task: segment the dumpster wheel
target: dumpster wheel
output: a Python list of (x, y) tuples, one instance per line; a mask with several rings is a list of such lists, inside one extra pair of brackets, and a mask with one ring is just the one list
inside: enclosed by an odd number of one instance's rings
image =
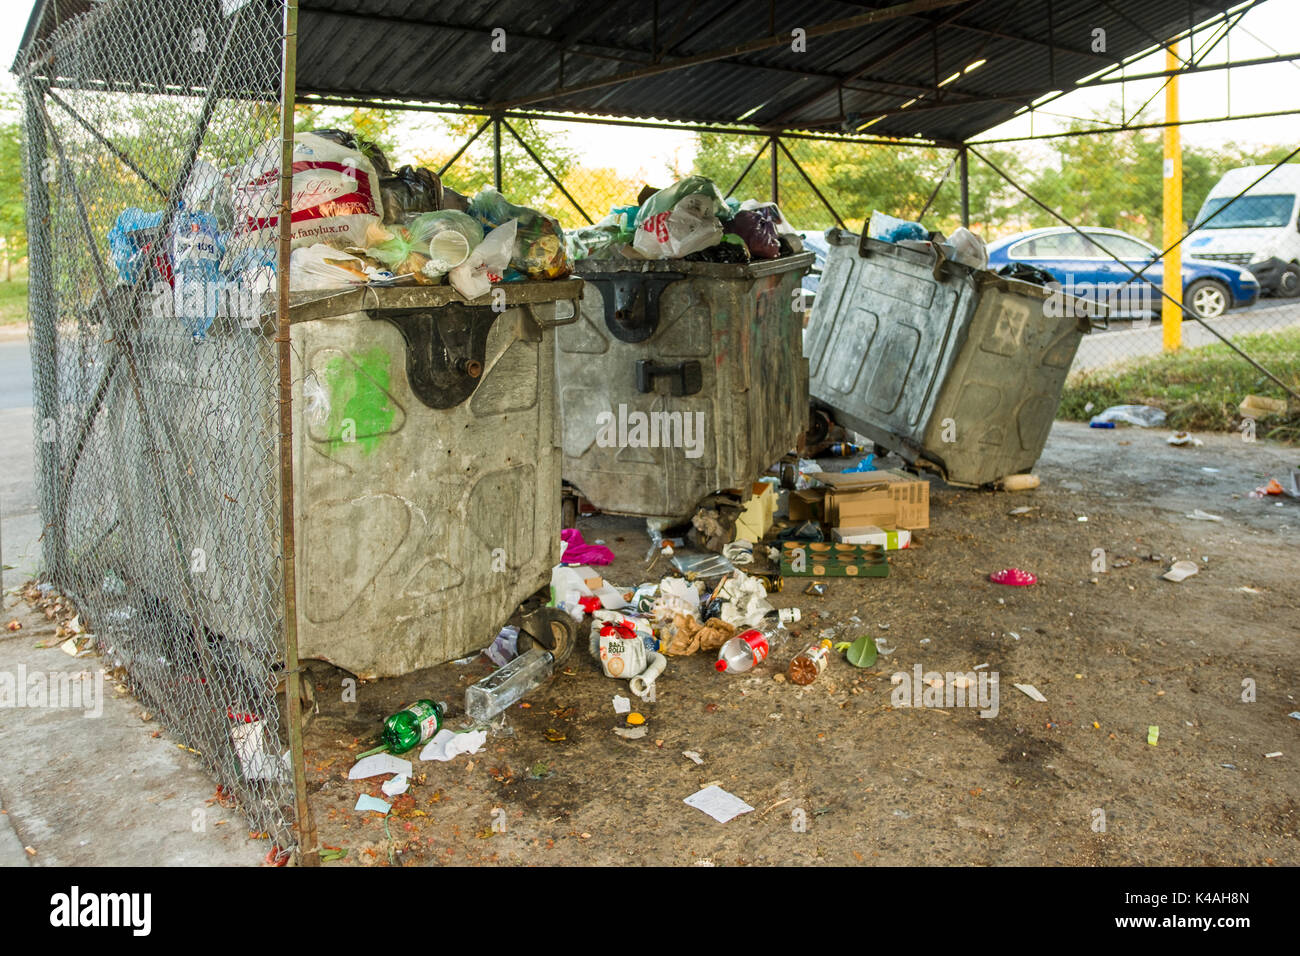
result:
[(518, 654), (522, 654), (538, 645), (552, 654), (556, 667), (564, 664), (573, 651), (577, 638), (578, 624), (566, 613), (554, 607), (542, 607), (524, 617), (517, 643)]

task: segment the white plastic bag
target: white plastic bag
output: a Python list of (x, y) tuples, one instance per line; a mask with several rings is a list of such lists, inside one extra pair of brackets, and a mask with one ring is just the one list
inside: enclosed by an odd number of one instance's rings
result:
[(986, 245), (978, 236), (963, 227), (958, 227), (947, 240), (954, 247), (954, 258), (958, 263), (963, 264), (975, 269), (986, 269), (988, 264), (988, 257)]
[(492, 282), (498, 282), (509, 265), (514, 246), (518, 222), (512, 219), (492, 230), (470, 253), (465, 261), (451, 270), (448, 277), (452, 286), (467, 300), (475, 299), (490, 292)]
[[(364, 247), (368, 227), (383, 222), (379, 180), (371, 161), (359, 152), (312, 133), (297, 133), (294, 141), (291, 230), (293, 247), (306, 246), (326, 240), (340, 240)], [(264, 245), (276, 242), (278, 228), (280, 141), (274, 140), (261, 145), (238, 170), (234, 178), (234, 240), (242, 245)]]
[(659, 213), (648, 218), (638, 227), (633, 240), (633, 248), (649, 259), (680, 258), (717, 244), (722, 240), (723, 226), (715, 214), (715, 203), (707, 194), (693, 193), (682, 198), (670, 212)]
[(336, 288), (365, 283), (369, 279), (362, 260), (322, 243), (292, 250), (290, 261), (290, 291), (297, 291)]

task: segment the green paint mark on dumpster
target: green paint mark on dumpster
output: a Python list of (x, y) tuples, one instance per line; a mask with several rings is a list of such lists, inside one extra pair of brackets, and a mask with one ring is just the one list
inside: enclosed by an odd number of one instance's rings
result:
[(389, 395), (391, 354), (385, 349), (376, 346), (364, 353), (353, 355), (350, 360), (341, 356), (332, 358), (325, 364), (324, 375), (331, 400), (326, 430), (331, 451), (339, 451), (351, 444), (356, 444), (364, 455), (373, 453), (384, 436), (390, 432), (395, 413)]

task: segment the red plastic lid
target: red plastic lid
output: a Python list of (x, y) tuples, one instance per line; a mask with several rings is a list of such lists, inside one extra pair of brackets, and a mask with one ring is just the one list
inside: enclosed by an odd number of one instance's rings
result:
[(1014, 567), (991, 573), (989, 578), (992, 582), (1011, 586), (1027, 586), (1034, 585), (1038, 578), (1033, 574)]
[(725, 672), (727, 669), (727, 661), (720, 659), (715, 662), (715, 669), (720, 672)]

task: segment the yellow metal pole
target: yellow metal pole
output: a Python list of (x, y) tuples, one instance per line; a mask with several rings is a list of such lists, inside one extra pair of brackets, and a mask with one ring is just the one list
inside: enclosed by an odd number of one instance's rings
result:
[[(1163, 196), (1163, 238), (1162, 247), (1170, 250), (1164, 255), (1162, 287), (1168, 298), (1162, 298), (1162, 338), (1164, 351), (1176, 351), (1182, 344), (1182, 309), (1180, 305), (1183, 295), (1181, 276), (1181, 247), (1179, 243), (1183, 235), (1182, 191), (1182, 172), (1178, 92), (1179, 77), (1172, 74), (1166, 87), (1166, 126), (1164, 132)], [(1167, 48), (1166, 69), (1172, 71), (1179, 69), (1178, 44), (1174, 43)]]

